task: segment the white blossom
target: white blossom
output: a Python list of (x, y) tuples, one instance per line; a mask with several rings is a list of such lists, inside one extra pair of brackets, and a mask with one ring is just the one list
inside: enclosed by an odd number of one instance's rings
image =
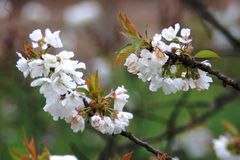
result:
[(176, 38), (178, 32), (180, 28), (180, 26), (177, 22), (175, 25), (175, 28), (174, 28), (170, 26), (169, 28), (165, 28), (163, 29), (161, 35), (162, 33), (162, 37), (166, 39), (167, 41), (171, 41), (175, 38)]
[(114, 126), (115, 124), (114, 130), (114, 134), (119, 134), (123, 131), (125, 131), (125, 126), (126, 128), (129, 124), (129, 119), (132, 119), (133, 117), (133, 115), (131, 113), (127, 112), (119, 112), (117, 115), (117, 119), (114, 120)]
[(35, 79), (35, 80), (31, 82), (31, 87), (41, 86), (45, 84), (46, 83), (51, 83), (52, 82), (51, 79), (47, 78), (37, 78), (39, 79)]
[(31, 78), (41, 77), (45, 71), (44, 65), (44, 61), (41, 59), (36, 59), (34, 60), (30, 62), (29, 61), (30, 74)]
[(126, 60), (124, 64), (124, 66), (127, 66), (128, 72), (131, 73), (136, 74), (138, 71), (137, 67), (138, 63), (138, 59), (140, 59), (136, 56), (137, 55), (133, 53), (129, 55)]
[(149, 52), (151, 51), (145, 49), (141, 51), (141, 58), (139, 58), (138, 69), (139, 70), (138, 77), (144, 81), (150, 81), (152, 77), (155, 77), (157, 75), (162, 75), (163, 68), (162, 67), (166, 62), (168, 60), (168, 56), (164, 54), (163, 57), (159, 57), (158, 53), (154, 52)]
[(182, 79), (178, 78), (174, 79), (170, 78), (164, 78), (162, 82), (162, 87), (165, 94), (166, 95), (170, 94), (171, 93), (175, 93), (180, 90), (181, 82), (182, 84)]
[(45, 36), (44, 41), (48, 44), (55, 48), (62, 48), (63, 46), (61, 40), (59, 36), (60, 31), (56, 31), (52, 33), (50, 30), (50, 29), (47, 28), (45, 31)]
[(122, 111), (124, 106), (128, 101), (127, 99), (129, 98), (129, 95), (125, 93), (127, 93), (127, 90), (123, 87), (125, 86), (120, 86), (122, 87), (118, 87), (114, 92), (114, 109), (118, 111)]
[(29, 33), (29, 37), (33, 42), (32, 43), (32, 47), (35, 48), (37, 48), (39, 46), (38, 43), (39, 41), (43, 39), (43, 37), (42, 33), (40, 29), (38, 29), (34, 30), (30, 35)]
[(113, 134), (114, 128), (114, 124), (111, 118), (107, 116), (104, 116), (103, 119), (105, 123), (104, 124), (102, 132), (104, 134)]
[(110, 117), (106, 116), (105, 115), (102, 119), (99, 115), (95, 115), (91, 117), (91, 125), (96, 129), (102, 133), (105, 134), (113, 134), (114, 128), (115, 127), (113, 122)]
[(195, 79), (195, 83), (197, 90), (205, 90), (209, 88), (211, 82), (213, 82), (212, 78), (208, 76), (207, 77), (207, 72), (203, 71), (199, 69), (198, 68), (198, 72), (200, 76), (200, 78), (196, 80)]
[(76, 114), (77, 115), (72, 118), (68, 118), (64, 119), (67, 121), (65, 122), (71, 123), (71, 128), (73, 131), (74, 132), (78, 132), (81, 131), (82, 133), (85, 128), (85, 122), (84, 118), (76, 113)]
[(220, 160), (238, 160), (240, 159), (240, 155), (235, 155), (230, 152), (227, 147), (228, 147), (228, 145), (231, 139), (231, 137), (227, 136), (223, 136), (223, 135), (218, 138), (219, 139), (214, 139), (213, 142), (213, 147), (217, 156)]
[(17, 52), (19, 58), (20, 58), (17, 62), (16, 68), (17, 67), (19, 71), (23, 72), (23, 74), (25, 78), (29, 75), (30, 71), (30, 66), (29, 68), (28, 60), (24, 58), (21, 54), (22, 53), (19, 53)]
[(181, 35), (183, 38), (186, 37), (188, 38), (189, 37), (191, 32), (189, 28), (183, 28), (181, 31)]
[(181, 37), (177, 37), (180, 42), (186, 44), (190, 43), (192, 40), (190, 37), (191, 31), (189, 28), (182, 28), (181, 33)]
[(161, 34), (156, 34), (153, 36), (152, 43), (151, 43), (153, 47), (157, 47), (159, 44), (160, 41), (161, 43), (162, 38)]
[(91, 117), (91, 123), (92, 127), (93, 127), (101, 132), (103, 132), (104, 128), (105, 121), (98, 115), (95, 115)]

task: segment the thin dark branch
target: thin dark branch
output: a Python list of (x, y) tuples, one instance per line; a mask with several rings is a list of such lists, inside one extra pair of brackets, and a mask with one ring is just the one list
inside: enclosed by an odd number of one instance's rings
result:
[(185, 103), (188, 97), (190, 92), (184, 92), (181, 97), (175, 105), (175, 107), (173, 111), (172, 111), (170, 116), (169, 117), (167, 124), (168, 135), (167, 140), (166, 150), (169, 150), (171, 142), (174, 136), (174, 132), (172, 132), (175, 127), (176, 120), (180, 112), (181, 106), (183, 106)]
[(224, 86), (228, 85), (233, 87), (235, 89), (239, 91), (240, 91), (240, 84), (231, 78), (225, 75), (218, 71), (211, 68), (211, 67), (200, 62), (195, 60), (195, 59), (188, 56), (181, 56), (170, 52), (166, 52), (166, 53), (169, 57), (170, 58), (174, 61), (178, 60), (179, 61), (183, 63), (186, 67), (197, 68), (198, 68), (215, 76), (220, 80), (222, 80)]
[[(210, 108), (211, 109), (204, 113), (202, 115), (197, 117), (188, 123), (179, 127), (173, 129), (172, 132), (176, 135), (189, 129), (197, 125), (198, 124), (204, 123), (207, 119), (216, 114), (228, 103), (231, 102), (238, 97), (239, 93), (238, 95), (235, 91), (230, 91), (232, 92), (222, 95), (218, 96), (214, 101), (212, 105), (213, 106), (209, 106)], [(148, 141), (157, 142), (158, 142), (165, 138), (168, 134), (168, 131), (165, 131), (165, 132), (158, 136), (145, 139)]]
[(70, 148), (74, 155), (80, 160), (89, 160), (89, 158), (83, 153), (82, 152), (80, 148), (81, 147), (76, 146), (78, 145), (74, 143), (71, 143), (70, 146)]
[(116, 145), (114, 141), (114, 137), (109, 137), (106, 144), (104, 148), (100, 153), (98, 157), (99, 160), (109, 160), (111, 157), (115, 152), (115, 148), (114, 146)]
[(187, 124), (184, 125), (175, 129), (175, 132), (179, 133), (180, 132), (185, 130), (191, 128), (197, 124), (205, 122), (208, 118), (216, 114), (228, 103), (233, 101), (238, 95), (239, 94), (235, 94), (237, 93), (233, 91), (227, 94), (223, 95), (222, 95), (218, 97), (214, 100), (213, 105), (212, 105), (210, 110), (204, 113), (200, 116), (197, 117), (193, 120)]
[(148, 151), (156, 155), (157, 156), (162, 156), (166, 157), (165, 160), (172, 160), (173, 158), (165, 153), (162, 152), (153, 147), (146, 142), (143, 141), (133, 135), (132, 133), (123, 131), (122, 133), (121, 131), (121, 135), (128, 138), (128, 139), (132, 141), (136, 144), (143, 147)]
[(217, 29), (228, 39), (232, 46), (236, 49), (240, 49), (240, 41), (239, 41), (224, 27), (218, 22), (210, 12), (208, 12), (206, 8), (208, 8), (199, 0), (181, 0), (185, 3), (193, 8), (193, 10), (197, 12), (197, 14), (213, 26)]

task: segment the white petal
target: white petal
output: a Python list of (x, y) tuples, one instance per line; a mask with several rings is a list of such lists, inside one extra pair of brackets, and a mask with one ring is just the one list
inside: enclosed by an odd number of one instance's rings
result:
[(40, 29), (37, 29), (33, 31), (29, 36), (31, 40), (37, 42), (43, 38), (42, 34)]

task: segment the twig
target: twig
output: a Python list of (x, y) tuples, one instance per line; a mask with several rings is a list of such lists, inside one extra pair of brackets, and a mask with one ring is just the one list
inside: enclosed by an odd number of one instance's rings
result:
[(174, 130), (175, 126), (176, 120), (180, 112), (181, 106), (183, 106), (185, 103), (188, 97), (190, 92), (184, 92), (182, 95), (182, 96), (179, 100), (175, 105), (175, 107), (170, 116), (169, 117), (167, 124), (168, 135), (167, 140), (166, 150), (169, 150), (171, 143), (172, 140), (174, 136), (174, 132), (171, 132)]
[(211, 13), (206, 10), (206, 7), (201, 1), (197, 0), (181, 0), (185, 3), (192, 7), (194, 11), (196, 11), (198, 15), (202, 17), (205, 20), (217, 29), (228, 39), (232, 46), (236, 49), (240, 49), (240, 41), (239, 41), (226, 29), (215, 19)]
[[(212, 107), (211, 105), (211, 109), (204, 113), (200, 116), (197, 117), (188, 123), (179, 127), (173, 129), (172, 132), (176, 135), (189, 129), (197, 125), (198, 124), (204, 123), (208, 118), (214, 115), (219, 111), (228, 103), (234, 100), (239, 94), (238, 95), (235, 91), (231, 91), (231, 92), (217, 97), (214, 101)], [(145, 140), (155, 142), (159, 141), (163, 139), (168, 135), (168, 131), (165, 131), (165, 132), (158, 136), (145, 139)]]
[(156, 155), (157, 156), (164, 156), (166, 157), (165, 160), (172, 160), (173, 158), (165, 153), (161, 152), (148, 144), (148, 143), (143, 141), (136, 137), (131, 133), (129, 132), (124, 131), (120, 133), (122, 134), (121, 135), (128, 138), (128, 139), (132, 141), (136, 144), (143, 147), (148, 151)]
[(115, 147), (114, 137), (109, 137), (106, 144), (104, 148), (100, 153), (98, 157), (99, 160), (109, 160), (112, 155), (114, 154), (115, 150), (114, 145)]
[(178, 60), (182, 62), (185, 66), (193, 68), (198, 68), (215, 76), (219, 79), (222, 80), (224, 86), (228, 85), (233, 87), (235, 89), (239, 91), (240, 91), (240, 84), (234, 80), (218, 71), (211, 68), (211, 67), (200, 62), (195, 60), (194, 58), (190, 58), (189, 56), (181, 56), (170, 52), (166, 52), (166, 53), (169, 57), (170, 58), (175, 61), (176, 60)]

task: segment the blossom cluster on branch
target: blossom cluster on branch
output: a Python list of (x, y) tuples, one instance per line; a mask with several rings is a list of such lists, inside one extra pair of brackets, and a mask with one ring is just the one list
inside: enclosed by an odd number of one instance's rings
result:
[(55, 55), (49, 53), (53, 53), (50, 49), (63, 47), (61, 40), (59, 36), (60, 31), (56, 31), (52, 33), (49, 29), (45, 29), (45, 35), (43, 35), (40, 29), (36, 29), (29, 36), (31, 40), (31, 44), (25, 44), (24, 47), (23, 54), (17, 52), (20, 59), (17, 62), (17, 68), (23, 73), (24, 77), (30, 76), (34, 80), (30, 83), (32, 87), (40, 86), (40, 93), (43, 94), (46, 99), (46, 104), (43, 109), (43, 110), (51, 114), (54, 120), (63, 119), (68, 123), (70, 123), (74, 132), (83, 131), (85, 127), (85, 123), (88, 122), (97, 130), (104, 134), (118, 134), (125, 130), (125, 129), (129, 124), (129, 119), (132, 119), (133, 115), (131, 113), (123, 111), (123, 107), (127, 103), (129, 96), (126, 89), (122, 86), (104, 96), (104, 95), (99, 84), (99, 80), (97, 72), (92, 75), (90, 79), (84, 79), (83, 70), (86, 69), (85, 63), (75, 60), (71, 60), (74, 56), (73, 52), (64, 50)]
[[(30, 77), (34, 80), (30, 83), (32, 87), (40, 87), (40, 93), (46, 98), (46, 104), (43, 109), (51, 115), (54, 120), (62, 119), (71, 125), (71, 128), (74, 132), (83, 131), (87, 123), (103, 134), (119, 134), (128, 138), (137, 144), (145, 148), (150, 152), (165, 159), (175, 159), (170, 156), (154, 148), (147, 143), (139, 139), (130, 133), (125, 131), (129, 124), (129, 120), (133, 118), (133, 114), (122, 110), (128, 101), (129, 96), (124, 86), (120, 86), (106, 94), (103, 91), (100, 85), (97, 71), (87, 79), (83, 72), (86, 68), (85, 63), (74, 60), (74, 52), (63, 50), (56, 54), (52, 54), (56, 48), (62, 48), (63, 44), (59, 36), (60, 31), (51, 32), (50, 29), (46, 29), (44, 36), (39, 28), (32, 32), (29, 36), (31, 43), (25, 44), (22, 53), (17, 52), (19, 59), (16, 66), (23, 74), (25, 78)], [(138, 76), (138, 78), (145, 82), (150, 82), (149, 89), (154, 92), (161, 88), (166, 95), (180, 91), (187, 91), (191, 89), (202, 90), (207, 90), (213, 81), (207, 74), (208, 73), (215, 75), (220, 79), (227, 82), (237, 89), (239, 85), (230, 79), (223, 75), (219, 75), (216, 71), (211, 70), (211, 64), (207, 61), (197, 62), (194, 58), (211, 58), (219, 56), (215, 53), (208, 50), (204, 50), (199, 52), (193, 56), (193, 50), (191, 32), (189, 28), (181, 28), (177, 22), (174, 27), (171, 26), (162, 30), (160, 34), (155, 34), (152, 38), (148, 39), (147, 31), (145, 34), (145, 38), (138, 32), (126, 15), (120, 14), (120, 21), (123, 27), (123, 34), (132, 40), (132, 41), (119, 50), (116, 61), (116, 64), (124, 63), (127, 68), (128, 72)], [(240, 143), (239, 136), (223, 136), (213, 141), (215, 152), (220, 159), (237, 160), (240, 156)], [(228, 124), (228, 128), (235, 134), (232, 135), (239, 135), (235, 128)], [(190, 60), (190, 63), (184, 59)], [(57, 156), (54, 158), (63, 158)]]
[[(129, 73), (136, 74), (143, 82), (150, 81), (149, 89), (152, 91), (156, 91), (160, 88), (162, 88), (165, 94), (175, 93), (178, 91), (187, 91), (190, 89), (205, 90), (209, 88), (212, 78), (208, 76), (206, 72), (199, 69), (189, 67), (185, 65), (178, 61), (174, 61), (167, 56), (166, 52), (170, 52), (178, 55), (185, 56), (191, 56), (193, 48), (191, 44), (192, 40), (190, 36), (190, 29), (186, 28), (180, 29), (180, 25), (177, 23), (173, 29), (173, 27), (165, 28), (161, 31), (161, 34), (155, 34), (149, 41), (147, 46), (141, 46), (141, 43), (138, 49), (137, 49), (127, 57), (124, 64), (127, 68)], [(206, 61), (201, 62), (210, 66), (210, 63)], [(135, 38), (142, 40), (140, 36)]]

